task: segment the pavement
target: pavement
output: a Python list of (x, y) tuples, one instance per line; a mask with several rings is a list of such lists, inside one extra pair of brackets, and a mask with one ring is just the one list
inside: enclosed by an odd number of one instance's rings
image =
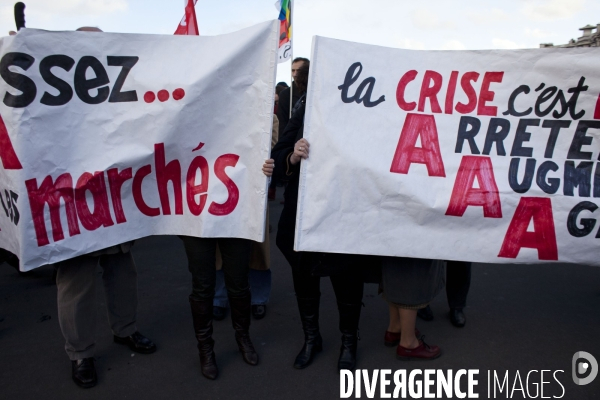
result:
[[(139, 239), (132, 250), (137, 263), (139, 279), (139, 330), (157, 343), (158, 351), (151, 355), (134, 354), (128, 348), (113, 343), (107, 321), (101, 282), (98, 278), (97, 347), (96, 362), (99, 381), (95, 388), (81, 389), (71, 381), (70, 365), (57, 319), (56, 288), (52, 280), (53, 268), (46, 266), (21, 275), (6, 264), (0, 265), (0, 399), (332, 399), (340, 397), (340, 376), (336, 368), (340, 337), (335, 299), (329, 280), (322, 278), (321, 328), (325, 349), (306, 370), (294, 370), (291, 365), (302, 344), (303, 336), (295, 301), (290, 267), (274, 244), (277, 224), (282, 207), (279, 200), (270, 203), (273, 285), (265, 319), (252, 322), (251, 336), (260, 356), (260, 364), (255, 367), (245, 364), (238, 352), (229, 318), (215, 323), (216, 354), (221, 376), (214, 382), (201, 376), (188, 301), (191, 281), (182, 242), (175, 236), (156, 236)], [(480, 398), (528, 398), (541, 397), (540, 387), (544, 387), (543, 398), (600, 399), (600, 377), (585, 386), (576, 385), (571, 377), (573, 353), (585, 351), (600, 359), (600, 269), (590, 266), (557, 264), (527, 265), (475, 264), (466, 312), (467, 326), (461, 329), (450, 325), (445, 293), (441, 293), (432, 304), (435, 319), (430, 322), (418, 321), (417, 325), (428, 343), (439, 345), (445, 353), (435, 361), (397, 361), (393, 348), (383, 347), (383, 335), (388, 325), (388, 312), (375, 284), (366, 285), (361, 321), (357, 368), (366, 369), (371, 375), (375, 369), (405, 370), (424, 369), (449, 370), (478, 369), (476, 392)], [(493, 372), (503, 380), (508, 370), (507, 385), (494, 396)], [(466, 382), (463, 378), (460, 387), (466, 391)], [(360, 398), (368, 398), (363, 388)], [(374, 398), (382, 396), (378, 389)]]

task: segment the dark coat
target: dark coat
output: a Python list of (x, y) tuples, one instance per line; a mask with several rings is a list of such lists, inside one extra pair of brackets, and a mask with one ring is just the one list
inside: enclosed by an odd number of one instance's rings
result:
[(297, 205), (299, 189), (300, 163), (293, 165), (289, 164), (289, 159), (294, 150), (295, 143), (303, 137), (305, 108), (305, 102), (301, 102), (297, 111), (293, 115), (271, 154), (275, 162), (275, 173), (278, 180), (288, 182), (284, 195), (285, 200), (278, 227), (276, 243), (290, 264), (297, 263), (301, 254), (311, 257), (312, 271), (314, 275), (326, 276), (339, 273), (350, 274), (357, 274), (366, 282), (379, 282), (381, 271), (379, 257), (359, 255), (323, 253), (299, 253), (293, 251)]
[(278, 142), (272, 150), (271, 154), (275, 162), (275, 169), (276, 179), (281, 182), (288, 182), (284, 195), (286, 202), (290, 201), (294, 203), (297, 202), (299, 177), (300, 163), (293, 166), (289, 163), (289, 158), (293, 152), (295, 143), (303, 137), (303, 127), (305, 111), (305, 102), (302, 102), (295, 113), (293, 114), (286, 127), (280, 135)]
[(283, 90), (279, 95), (279, 101), (276, 114), (278, 118), (279, 122), (279, 137), (281, 137), (290, 119), (290, 91), (292, 94), (292, 107), (294, 106), (301, 96), (297, 87), (293, 82), (292, 86)]
[(299, 262), (299, 253), (293, 252), (294, 235), (298, 193), (300, 164), (292, 165), (289, 163), (289, 159), (294, 150), (294, 145), (303, 136), (303, 125), (305, 109), (305, 105), (301, 104), (300, 108), (293, 114), (286, 127), (280, 135), (279, 140), (271, 152), (271, 156), (275, 162), (274, 174), (276, 179), (280, 182), (288, 182), (284, 194), (284, 207), (281, 214), (279, 222), (276, 243), (278, 247), (283, 253), (290, 265), (294, 265)]

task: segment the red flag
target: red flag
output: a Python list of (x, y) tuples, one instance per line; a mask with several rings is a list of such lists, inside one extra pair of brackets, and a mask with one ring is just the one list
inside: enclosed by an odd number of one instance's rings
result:
[(185, 14), (177, 28), (174, 34), (177, 35), (199, 35), (199, 32), (195, 10), (195, 4), (198, 0), (187, 0), (185, 8)]

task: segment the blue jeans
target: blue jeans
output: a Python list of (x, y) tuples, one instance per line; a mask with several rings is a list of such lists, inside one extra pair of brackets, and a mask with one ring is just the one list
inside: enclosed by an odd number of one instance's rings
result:
[[(271, 270), (256, 270), (250, 269), (249, 280), (251, 295), (251, 305), (264, 305), (268, 303), (270, 297), (271, 287)], [(218, 270), (216, 273), (216, 279), (215, 294), (213, 302), (213, 306), (226, 307), (228, 304), (227, 291), (225, 287), (224, 274), (222, 270)]]

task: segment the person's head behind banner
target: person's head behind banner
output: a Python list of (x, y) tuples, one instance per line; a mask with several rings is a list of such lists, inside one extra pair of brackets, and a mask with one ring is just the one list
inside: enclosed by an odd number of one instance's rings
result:
[(294, 81), (296, 80), (297, 72), (302, 66), (306, 66), (308, 68), (310, 65), (310, 61), (306, 58), (300, 57), (296, 57), (292, 62), (292, 77)]
[(309, 66), (307, 65), (302, 65), (297, 71), (296, 77), (294, 82), (299, 90), (299, 93), (302, 94), (306, 92), (307, 90), (309, 71)]
[[(94, 27), (85, 26), (77, 29), (75, 30), (77, 31), (96, 32), (103, 32), (100, 28)], [(12, 36), (16, 35), (16, 32), (14, 31), (9, 31), (9, 35)]]
[(94, 32), (103, 32), (100, 28), (96, 27), (84, 26), (77, 29), (75, 30), (77, 31)]
[(284, 82), (280, 82), (276, 84), (275, 93), (278, 95), (284, 90), (290, 87)]

